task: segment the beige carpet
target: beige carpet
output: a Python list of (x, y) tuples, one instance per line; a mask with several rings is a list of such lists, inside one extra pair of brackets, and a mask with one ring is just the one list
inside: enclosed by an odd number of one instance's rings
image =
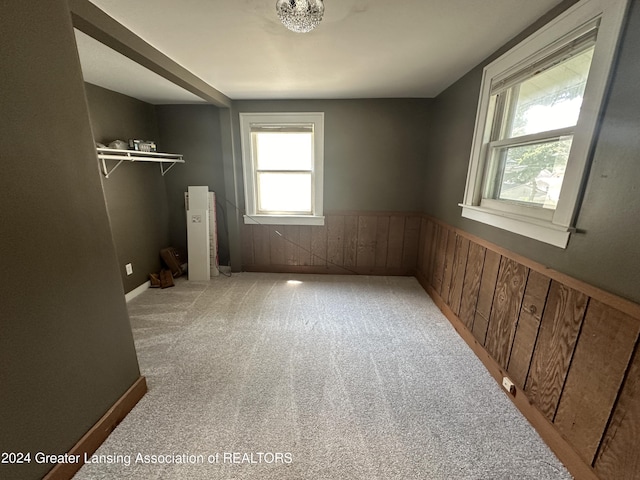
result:
[(361, 479), (365, 480), (414, 479), (570, 479), (568, 473), (522, 417), (413, 278), (389, 277), (258, 274), (243, 273), (206, 282), (178, 281), (175, 288), (148, 291), (128, 304), (142, 372), (151, 390), (98, 451), (96, 459), (77, 474), (76, 479)]

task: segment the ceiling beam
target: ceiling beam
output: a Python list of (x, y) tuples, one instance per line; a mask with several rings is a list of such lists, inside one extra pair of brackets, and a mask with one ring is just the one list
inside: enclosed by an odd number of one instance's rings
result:
[(141, 38), (108, 15), (88, 0), (69, 0), (69, 5), (74, 27), (98, 41), (186, 90), (219, 107), (230, 108), (231, 104), (231, 99), (198, 77), (146, 42)]

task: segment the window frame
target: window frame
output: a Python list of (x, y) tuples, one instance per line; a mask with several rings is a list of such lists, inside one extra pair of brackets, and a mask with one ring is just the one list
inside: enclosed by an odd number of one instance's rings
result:
[[(583, 0), (570, 8), (484, 68), (464, 198), (461, 204), (463, 217), (484, 223), (566, 249), (574, 223), (598, 121), (627, 8), (627, 0)], [(525, 69), (577, 37), (583, 29), (598, 21), (598, 33), (579, 117), (576, 126), (572, 127), (573, 139), (558, 203), (555, 210), (547, 209), (551, 214), (540, 211), (542, 207), (530, 206), (507, 201), (483, 198), (486, 189), (485, 172), (490, 160), (491, 147), (495, 147), (496, 141), (491, 146), (491, 136), (494, 125), (495, 97), (491, 95), (492, 86), (497, 82)]]
[[(245, 207), (244, 224), (289, 225), (324, 225), (323, 206), (324, 127), (324, 112), (283, 112), (281, 113), (240, 113), (241, 144), (242, 152), (245, 199)], [(252, 125), (289, 127), (306, 126), (313, 124), (313, 150), (311, 198), (311, 214), (289, 213), (283, 212), (275, 214), (260, 213), (258, 209), (258, 171), (255, 159), (253, 154), (255, 145), (252, 133)]]

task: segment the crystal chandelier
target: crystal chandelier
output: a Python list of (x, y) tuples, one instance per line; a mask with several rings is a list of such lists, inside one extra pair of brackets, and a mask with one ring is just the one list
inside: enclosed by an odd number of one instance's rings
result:
[(283, 25), (293, 32), (301, 33), (305, 33), (310, 31), (317, 27), (322, 19), (324, 11), (324, 7), (323, 0), (277, 0), (276, 7), (277, 14)]

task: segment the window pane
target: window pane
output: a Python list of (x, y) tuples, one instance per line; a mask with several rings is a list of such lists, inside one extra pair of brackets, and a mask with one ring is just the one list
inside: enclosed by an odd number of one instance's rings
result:
[(499, 199), (531, 204), (547, 208), (555, 209), (560, 193), (567, 161), (573, 137), (570, 136), (542, 143), (513, 147), (507, 147), (496, 149), (494, 158), (502, 160), (504, 166), (498, 180), (498, 191), (495, 198)]
[(264, 212), (288, 212), (311, 213), (311, 182), (312, 178), (310, 173), (272, 173), (258, 172), (258, 187), (259, 191), (258, 206), (259, 211)]
[(578, 118), (594, 49), (593, 47), (559, 64), (532, 77), (511, 89), (514, 103), (513, 121), (507, 132), (507, 138), (542, 132), (576, 125)]
[(313, 133), (309, 132), (255, 132), (257, 164), (258, 170), (312, 170), (312, 157)]

